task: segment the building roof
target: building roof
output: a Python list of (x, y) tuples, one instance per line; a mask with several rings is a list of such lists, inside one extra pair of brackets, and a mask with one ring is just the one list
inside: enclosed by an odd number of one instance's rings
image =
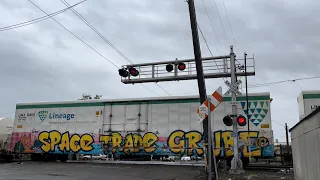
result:
[(300, 91), (302, 92), (299, 94), (320, 94), (320, 90), (308, 90), (304, 91)]
[(308, 115), (302, 119), (296, 124), (291, 128), (289, 129), (289, 133), (290, 132), (296, 127), (304, 121), (305, 121), (309, 119), (315, 115), (319, 113), (320, 113), (320, 107), (319, 107), (313, 111)]
[[(166, 103), (189, 102), (195, 102), (199, 101), (199, 96), (169, 96), (164, 97), (160, 97), (140, 98), (116, 99), (97, 99), (85, 100), (67, 101), (45, 102), (20, 103), (17, 103), (16, 106), (17, 109), (34, 108), (39, 108), (58, 107), (62, 105), (71, 107), (76, 106), (103, 106), (108, 103), (115, 104), (131, 102), (132, 103), (136, 103), (147, 102), (152, 104), (161, 103)], [(271, 93), (267, 92), (259, 93), (249, 93), (248, 96), (249, 100), (270, 100), (270, 94)], [(231, 97), (229, 96), (223, 96), (223, 101), (231, 101)], [(237, 97), (237, 101), (241, 101), (245, 100), (246, 96), (239, 96), (241, 97)]]

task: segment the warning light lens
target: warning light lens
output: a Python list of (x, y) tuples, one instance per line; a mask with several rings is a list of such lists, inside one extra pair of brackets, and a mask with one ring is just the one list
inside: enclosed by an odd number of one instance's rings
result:
[(233, 122), (232, 123), (232, 118), (228, 115), (224, 117), (223, 120), (224, 124), (227, 126), (232, 126)]
[(123, 68), (118, 70), (120, 76), (124, 77), (128, 77), (128, 72)]
[(139, 71), (132, 67), (128, 69), (130, 70), (129, 71), (132, 76), (138, 76), (139, 75)]
[(166, 68), (167, 72), (171, 72), (173, 69), (173, 65), (172, 64), (168, 64), (167, 66), (166, 64)]
[(237, 121), (239, 126), (245, 126), (246, 124), (246, 118), (244, 116), (240, 115), (239, 117), (238, 115)]
[(179, 63), (178, 65), (178, 69), (181, 71), (185, 70), (186, 66), (184, 63)]
[(242, 117), (238, 118), (238, 120), (239, 123), (244, 123), (245, 121), (246, 120)]

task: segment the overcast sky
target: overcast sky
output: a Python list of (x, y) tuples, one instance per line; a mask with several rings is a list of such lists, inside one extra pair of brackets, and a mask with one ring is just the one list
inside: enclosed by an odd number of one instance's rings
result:
[[(118, 74), (117, 68), (93, 51), (51, 19), (48, 19), (31, 25), (11, 30), (0, 32), (0, 91), (3, 95), (0, 102), (0, 117), (14, 114), (15, 104), (19, 102), (73, 100), (81, 97), (81, 93), (100, 94), (105, 98), (149, 97), (157, 95), (140, 85), (125, 85), (121, 83)], [(319, 18), (316, 18), (319, 11), (320, 2), (308, 0), (301, 1), (297, 0), (286, 1), (282, 0), (263, 1), (251, 0), (224, 0), (228, 16), (226, 15), (222, 0), (216, 0), (217, 10), (213, 0), (204, 0), (205, 6), (213, 23), (214, 32), (203, 5), (202, 0), (196, 0), (196, 4), (198, 23), (205, 36), (213, 55), (224, 55), (229, 53), (229, 46), (233, 45), (238, 58), (242, 58), (245, 51), (250, 58), (254, 53), (256, 66), (256, 76), (247, 78), (250, 85), (319, 75), (320, 64), (317, 51), (320, 47), (319, 30)], [(194, 58), (187, 2), (183, 0), (116, 0), (112, 1), (94, 0), (88, 0), (74, 8), (116, 47), (134, 63), (190, 58)], [(281, 124), (287, 123), (291, 127), (298, 122), (298, 106), (296, 98), (302, 90), (308, 90), (319, 89), (319, 79), (290, 82), (269, 86), (250, 88), (248, 92), (270, 92), (273, 99), (271, 106), (272, 119)], [(106, 43), (76, 16), (70, 10), (54, 17), (62, 24), (112, 62), (118, 66), (129, 63)], [(0, 26), (3, 27), (34, 19), (46, 15), (27, 0), (0, 0)], [(162, 87), (172, 95), (196, 95), (198, 91), (196, 81), (158, 83)], [(67, 8), (60, 0), (31, 0), (49, 14)], [(285, 138), (284, 126), (273, 123), (274, 135), (283, 142)], [(206, 80), (208, 93), (215, 90), (219, 85), (223, 85), (223, 79)], [(167, 96), (167, 93), (154, 84), (145, 85), (161, 96)], [(201, 36), (202, 57), (211, 56)], [(74, 0), (66, 0), (72, 5), (80, 1)], [(230, 20), (232, 31), (227, 20)]]

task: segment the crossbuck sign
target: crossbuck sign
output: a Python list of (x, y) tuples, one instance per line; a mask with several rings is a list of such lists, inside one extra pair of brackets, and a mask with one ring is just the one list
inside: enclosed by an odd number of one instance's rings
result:
[(226, 83), (225, 84), (230, 88), (226, 93), (225, 91), (225, 95), (229, 95), (231, 92), (235, 92), (237, 96), (241, 96), (242, 93), (238, 90), (238, 86), (242, 83), (241, 80), (238, 80), (235, 84), (231, 84), (228, 80), (224, 82)]

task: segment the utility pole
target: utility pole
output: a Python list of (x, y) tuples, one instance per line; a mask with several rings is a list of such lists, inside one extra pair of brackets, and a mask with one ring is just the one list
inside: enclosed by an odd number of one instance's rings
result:
[(287, 148), (289, 147), (289, 142), (288, 129), (287, 123), (285, 123), (286, 136), (286, 140)]
[(249, 107), (248, 93), (248, 89), (247, 74), (247, 55), (248, 54), (244, 53), (244, 57), (245, 71), (245, 80), (246, 96), (246, 102), (247, 106), (246, 107), (247, 116), (248, 126), (247, 124), (248, 128), (248, 144), (247, 148), (248, 146), (249, 158), (249, 162), (251, 162), (251, 145), (250, 128), (250, 124)]
[[(194, 0), (188, 0), (189, 13), (190, 19), (191, 28), (192, 32), (193, 44), (194, 53), (197, 76), (198, 88), (199, 89), (200, 103), (201, 104), (207, 99), (206, 88), (203, 70), (201, 54), (199, 37), (198, 33), (196, 15), (195, 9)], [(203, 122), (203, 127), (204, 133), (203, 131), (204, 140), (204, 144), (207, 145), (209, 141), (210, 143), (212, 139), (208, 139), (208, 118), (205, 118)], [(210, 168), (208, 173), (210, 174), (209, 178), (211, 175), (212, 162), (208, 160), (212, 160), (212, 153), (208, 151), (207, 156), (207, 164)], [(213, 163), (214, 167), (217, 165)], [(205, 149), (207, 149), (208, 145)], [(211, 148), (210, 146), (210, 150), (211, 152)]]
[[(234, 147), (234, 156), (231, 162), (231, 166), (230, 173), (235, 174), (240, 174), (243, 170), (242, 163), (239, 157), (238, 140), (237, 118), (237, 112), (236, 95), (237, 97), (236, 91), (232, 91), (232, 115), (233, 127)], [(233, 50), (233, 46), (230, 46), (230, 59), (231, 79), (231, 83), (232, 85), (236, 84), (236, 73), (235, 58), (235, 54)]]

